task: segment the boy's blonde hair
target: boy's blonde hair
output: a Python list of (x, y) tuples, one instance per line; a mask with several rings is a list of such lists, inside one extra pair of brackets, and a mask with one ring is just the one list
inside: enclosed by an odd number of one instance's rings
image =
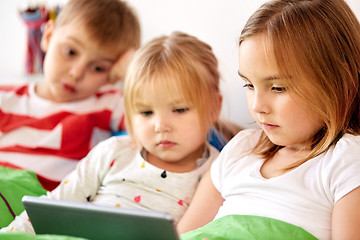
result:
[[(325, 151), (334, 144), (346, 133), (359, 134), (360, 130), (360, 97), (359, 88), (360, 66), (360, 24), (350, 7), (342, 0), (274, 0), (264, 4), (250, 17), (241, 34), (239, 41), (239, 46), (244, 40), (263, 33), (267, 39), (270, 53), (274, 54), (280, 72), (283, 76), (285, 86), (293, 93), (301, 97), (307, 105), (320, 114), (324, 124), (323, 128), (315, 135), (311, 147), (312, 151), (306, 158), (290, 166), (289, 169), (296, 167)], [(253, 152), (259, 154), (266, 159), (271, 158), (282, 146), (274, 145), (263, 133), (261, 138)]]
[(119, 56), (130, 49), (138, 49), (140, 45), (140, 26), (139, 21), (134, 11), (129, 7), (127, 3), (121, 0), (69, 0), (60, 12), (55, 21), (56, 27), (72, 23), (75, 21), (81, 22), (89, 34), (92, 40), (96, 41), (99, 46), (108, 46), (114, 48), (114, 52), (118, 52)]
[(221, 108), (221, 102), (218, 101), (220, 93), (219, 88), (219, 83), (220, 75), (218, 71), (218, 62), (209, 45), (192, 36), (179, 32), (175, 32), (168, 36), (162, 36), (151, 41), (137, 51), (128, 69), (124, 86), (124, 97), (126, 112), (125, 116), (127, 132), (133, 137), (133, 129), (132, 118), (136, 114), (135, 103), (137, 98), (149, 91), (154, 91), (154, 86), (163, 85), (166, 93), (172, 95), (175, 91), (182, 96), (197, 109), (205, 135), (211, 125), (212, 126), (217, 119)]

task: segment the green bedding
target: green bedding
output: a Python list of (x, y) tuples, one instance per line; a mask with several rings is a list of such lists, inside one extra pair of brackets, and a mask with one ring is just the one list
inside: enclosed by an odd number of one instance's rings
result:
[[(257, 239), (266, 240), (285, 240), (292, 239), (311, 240), (318, 239), (301, 228), (278, 220), (264, 217), (243, 215), (230, 215), (216, 220), (199, 229), (180, 235), (180, 240), (201, 240), (205, 239), (212, 240), (253, 240)], [(7, 226), (14, 218), (14, 215), (19, 215), (24, 209), (21, 200), (24, 195), (40, 196), (46, 193), (46, 190), (42, 187), (34, 173), (30, 171), (13, 169), (5, 167), (0, 167), (0, 228)], [(15, 233), (0, 233), (0, 239), (19, 240), (45, 239), (54, 240), (76, 240), (81, 238), (70, 237), (64, 236), (46, 235), (31, 236), (31, 235)]]
[(37, 179), (36, 174), (30, 171), (25, 170), (21, 170), (4, 167), (0, 167), (0, 228), (8, 226), (10, 222), (14, 219), (14, 215), (19, 215), (24, 209), (21, 200), (24, 195), (40, 196), (46, 193), (46, 192)]
[(304, 240), (313, 240), (318, 239), (303, 229), (294, 225), (274, 219), (264, 217), (244, 215), (229, 215), (216, 220), (201, 228), (180, 235), (180, 240), (201, 240), (205, 239), (210, 240), (259, 240), (257, 239), (266, 240), (297, 240), (295, 239)]
[(0, 239), (3, 240), (84, 240), (84, 238), (73, 237), (56, 235), (40, 235), (34, 236), (26, 234), (18, 233), (0, 233)]

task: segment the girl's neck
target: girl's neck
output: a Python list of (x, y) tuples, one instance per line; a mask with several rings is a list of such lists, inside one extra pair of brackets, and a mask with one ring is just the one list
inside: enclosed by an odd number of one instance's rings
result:
[(167, 160), (161, 159), (158, 157), (146, 151), (146, 155), (145, 157), (146, 161), (155, 166), (162, 169), (170, 172), (179, 173), (189, 172), (193, 170), (197, 167), (197, 160), (202, 157), (204, 152), (206, 149), (206, 145), (202, 146), (196, 151), (192, 153), (181, 159), (173, 160)]
[(265, 161), (260, 170), (261, 173), (264, 178), (271, 178), (275, 177), (280, 176), (292, 170), (293, 169), (287, 170), (287, 169), (291, 164), (295, 163), (304, 158), (308, 154), (310, 150), (296, 150), (298, 149), (284, 147), (279, 150), (272, 158), (266, 161)]

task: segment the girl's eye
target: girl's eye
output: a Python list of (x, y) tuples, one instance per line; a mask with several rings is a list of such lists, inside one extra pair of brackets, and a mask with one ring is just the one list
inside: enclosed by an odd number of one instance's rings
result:
[(153, 112), (151, 111), (143, 111), (139, 113), (144, 116), (148, 116), (152, 115)]
[(183, 113), (189, 110), (188, 108), (178, 108), (174, 110), (174, 112), (179, 113)]
[(245, 88), (247, 88), (251, 90), (255, 88), (254, 87), (253, 85), (249, 83), (246, 83), (242, 86)]
[(272, 87), (272, 90), (278, 93), (282, 93), (286, 91), (286, 88), (284, 87)]

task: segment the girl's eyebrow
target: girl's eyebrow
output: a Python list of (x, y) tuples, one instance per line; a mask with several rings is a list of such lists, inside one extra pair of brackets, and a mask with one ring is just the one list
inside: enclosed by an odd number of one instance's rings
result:
[[(263, 80), (267, 80), (269, 81), (273, 80), (277, 80), (281, 79), (281, 77), (277, 75), (272, 75), (274, 76), (269, 76), (264, 78)], [(248, 80), (249, 80), (249, 79), (238, 71), (238, 75), (242, 78)]]
[(238, 71), (238, 75), (243, 79), (249, 80), (247, 78)]
[(148, 105), (142, 102), (136, 101), (134, 104), (134, 106), (139, 108), (150, 107)]
[(170, 103), (173, 105), (179, 105), (186, 104), (189, 102), (184, 99), (177, 99), (175, 100), (174, 100)]

